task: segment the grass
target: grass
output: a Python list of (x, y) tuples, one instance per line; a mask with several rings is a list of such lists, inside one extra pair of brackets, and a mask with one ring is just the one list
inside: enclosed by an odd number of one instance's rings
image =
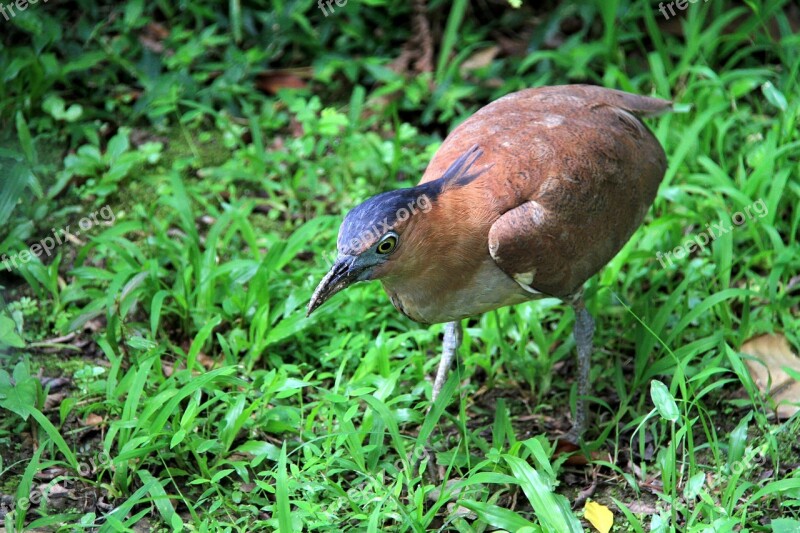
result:
[[(0, 460), (0, 512), (7, 530), (139, 529), (269, 531), (578, 531), (588, 528), (581, 491), (613, 511), (615, 531), (797, 531), (800, 526), (800, 419), (778, 420), (747, 370), (741, 345), (756, 334), (782, 332), (799, 352), (800, 105), (798, 16), (787, 1), (691, 3), (678, 21), (665, 21), (647, 2), (557, 3), (544, 7), (429, 3), (431, 25), (438, 33), (435, 73), (404, 76), (386, 68), (408, 37), (408, 7), (351, 1), (325, 19), (311, 3), (279, 2), (269, 8), (196, 2), (179, 11), (167, 2), (130, 0), (111, 7), (40, 3), (6, 23), (0, 43), (0, 120), (10, 134), (0, 143), (0, 254), (12, 255), (107, 205), (116, 216), (45, 255), (0, 276)], [(594, 422), (580, 451), (591, 463), (580, 465), (553, 444), (575, 405), (573, 313), (558, 300), (544, 300), (468, 319), (457, 367), (431, 410), (429, 397), (443, 327), (418, 327), (393, 310), (377, 284), (354, 286), (305, 319), (304, 306), (331, 261), (337, 227), (345, 211), (374, 193), (415, 183), (447, 130), (491, 99), (524, 87), (582, 81), (675, 99), (685, 110), (648, 122), (668, 154), (669, 169), (645, 223), (610, 264), (587, 284), (588, 307), (597, 321), (592, 373)], [(750, 218), (690, 255), (662, 263), (657, 256), (749, 209)], [(258, 90), (258, 81), (302, 67), (311, 72), (300, 89)], [(523, 49), (465, 71), (458, 67), (478, 51), (511, 41)], [(429, 466), (441, 472), (441, 483), (425, 475)]]

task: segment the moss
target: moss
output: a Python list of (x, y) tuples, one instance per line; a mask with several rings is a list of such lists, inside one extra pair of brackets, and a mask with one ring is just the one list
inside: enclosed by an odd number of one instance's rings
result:
[(47, 355), (38, 354), (31, 357), (32, 366), (37, 367), (41, 367), (45, 376), (54, 377), (72, 377), (76, 371), (84, 368), (91, 363), (85, 359), (79, 356), (70, 357), (71, 352), (66, 353), (46, 354)]

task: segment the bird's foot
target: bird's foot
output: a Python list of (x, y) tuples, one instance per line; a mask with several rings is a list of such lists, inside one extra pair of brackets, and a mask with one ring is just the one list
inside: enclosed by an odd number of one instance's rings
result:
[(579, 446), (579, 440), (582, 435), (583, 431), (577, 429), (574, 425), (568, 432), (561, 437), (559, 437), (559, 441), (565, 441), (576, 446)]

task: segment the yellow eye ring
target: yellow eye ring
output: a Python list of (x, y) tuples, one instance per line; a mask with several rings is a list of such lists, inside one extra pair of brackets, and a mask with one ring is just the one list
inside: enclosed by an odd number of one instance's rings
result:
[(378, 245), (376, 249), (378, 253), (383, 255), (391, 253), (395, 249), (397, 242), (397, 237), (394, 235), (387, 235)]

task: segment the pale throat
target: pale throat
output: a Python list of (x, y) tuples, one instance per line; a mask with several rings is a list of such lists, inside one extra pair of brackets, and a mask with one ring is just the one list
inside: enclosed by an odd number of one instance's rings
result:
[(395, 308), (410, 319), (429, 324), (454, 321), (473, 316), (502, 307), (536, 299), (542, 296), (523, 290), (518, 283), (501, 270), (487, 253), (484, 258), (468, 272), (456, 272), (437, 283), (432, 283), (423, 276), (413, 276), (400, 280), (396, 278), (381, 280), (385, 290)]

